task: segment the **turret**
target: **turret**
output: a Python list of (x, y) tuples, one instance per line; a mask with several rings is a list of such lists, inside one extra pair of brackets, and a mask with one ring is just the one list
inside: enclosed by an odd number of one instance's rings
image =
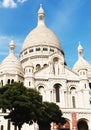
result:
[(33, 84), (34, 79), (33, 81), (34, 77), (33, 79), (34, 75), (34, 69), (33, 65), (30, 60), (30, 58), (27, 62), (27, 63), (24, 69), (25, 73), (24, 77), (25, 77), (24, 85), (28, 87), (33, 87), (34, 83)]
[(2, 86), (6, 84), (10, 84), (14, 82), (23, 82), (23, 77), (24, 79), (23, 74), (23, 69), (20, 62), (17, 58), (14, 53), (15, 45), (14, 41), (12, 39), (9, 45), (9, 53), (7, 57), (3, 60), (0, 66), (0, 82), (2, 83), (0, 83)]

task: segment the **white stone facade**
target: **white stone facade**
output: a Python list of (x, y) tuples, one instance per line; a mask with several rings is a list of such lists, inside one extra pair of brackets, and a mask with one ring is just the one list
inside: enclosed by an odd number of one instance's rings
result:
[[(63, 112), (63, 116), (67, 119), (69, 124), (69, 128), (65, 129), (66, 126), (63, 127), (62, 130), (71, 130), (75, 129), (80, 130), (91, 130), (91, 66), (84, 58), (84, 54), (83, 49), (80, 43), (79, 42), (78, 51), (78, 59), (72, 69), (68, 68), (65, 62), (64, 53), (56, 36), (51, 30), (46, 27), (44, 20), (44, 16), (45, 16), (43, 8), (41, 6), (38, 12), (38, 24), (36, 28), (29, 33), (24, 42), (22, 49), (20, 53), (20, 59), (18, 60), (15, 55), (14, 52), (15, 45), (13, 41), (11, 41), (10, 46), (10, 51), (8, 56), (4, 59), (0, 65), (0, 85), (3, 86), (7, 83), (11, 83), (15, 81), (19, 82), (23, 82), (26, 87), (32, 88), (36, 88), (40, 92), (42, 96), (44, 101), (54, 102), (58, 104), (60, 108)], [(3, 118), (3, 114), (4, 113), (0, 112), (0, 124), (1, 130), (17, 130), (10, 124), (9, 120), (8, 122)], [(34, 126), (29, 126), (25, 124), (22, 129), (23, 130), (31, 130), (35, 129), (36, 130), (37, 128), (36, 124), (32, 125)], [(54, 127), (52, 124), (52, 129), (54, 129)]]

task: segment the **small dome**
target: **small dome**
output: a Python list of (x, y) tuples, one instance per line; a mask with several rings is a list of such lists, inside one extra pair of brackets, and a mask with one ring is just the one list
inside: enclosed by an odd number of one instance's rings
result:
[(56, 36), (51, 30), (47, 28), (44, 22), (44, 11), (41, 5), (40, 8), (38, 12), (38, 26), (29, 33), (24, 42), (22, 49), (22, 51), (28, 48), (35, 46), (43, 46), (41, 45), (45, 46), (49, 46), (57, 48), (62, 50), (62, 47), (61, 49), (59, 41)]
[[(0, 73), (4, 73), (15, 74), (19, 74), (23, 76), (23, 70), (21, 64), (16, 57), (17, 56), (15, 56), (13, 51), (11, 51), (12, 50), (11, 45), (10, 43), (10, 45), (10, 52), (8, 56), (4, 59), (0, 66)], [(13, 43), (12, 45), (14, 45)], [(13, 47), (13, 49), (14, 49), (14, 48)]]
[(76, 63), (74, 64), (73, 69), (74, 70), (77, 72), (79, 72), (77, 71), (81, 69), (85, 69), (89, 70), (87, 69), (91, 66), (90, 65), (84, 58), (84, 50), (81, 44), (80, 45), (80, 41), (77, 49), (78, 49), (78, 59)]
[(83, 47), (79, 44), (78, 49), (78, 59), (76, 63), (74, 64), (73, 69), (76, 73), (77, 72), (82, 69), (86, 69), (87, 70), (88, 78), (90, 78), (91, 80), (91, 65), (84, 59), (83, 54), (84, 56), (83, 51), (84, 51)]
[(79, 58), (77, 62), (74, 64), (73, 69), (74, 71), (78, 72), (78, 70), (83, 69), (87, 69), (88, 71), (90, 67), (91, 70), (91, 67), (89, 63), (83, 58), (81, 58), (83, 57)]

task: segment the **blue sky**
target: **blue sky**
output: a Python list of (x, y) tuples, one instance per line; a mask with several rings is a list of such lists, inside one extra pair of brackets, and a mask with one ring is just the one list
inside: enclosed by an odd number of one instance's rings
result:
[(78, 43), (80, 40), (82, 47), (83, 45), (85, 58), (90, 64), (91, 62), (91, 0), (0, 0), (0, 62), (8, 55), (9, 47), (9, 43), (11, 39), (14, 39), (16, 46), (15, 52), (17, 56), (18, 56), (23, 44), (23, 42), (27, 35), (32, 29), (36, 27), (37, 23), (37, 14), (40, 4), (42, 3), (45, 13), (45, 22), (48, 28), (50, 28), (57, 36), (64, 51), (67, 64), (70, 67), (72, 67), (76, 61), (78, 57), (77, 49), (78, 45)]

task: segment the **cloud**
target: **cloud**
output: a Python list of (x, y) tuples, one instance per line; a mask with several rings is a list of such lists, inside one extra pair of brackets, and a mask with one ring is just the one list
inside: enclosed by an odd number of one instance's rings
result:
[(9, 8), (14, 8), (18, 7), (19, 2), (21, 4), (23, 4), (25, 2), (29, 1), (27, 0), (17, 0), (15, 3), (15, 0), (2, 0), (4, 1), (0, 2), (0, 7)]
[(17, 4), (13, 1), (15, 0), (3, 0), (2, 6), (6, 8), (16, 8), (17, 6)]
[(18, 0), (19, 3), (23, 3), (29, 0)]

